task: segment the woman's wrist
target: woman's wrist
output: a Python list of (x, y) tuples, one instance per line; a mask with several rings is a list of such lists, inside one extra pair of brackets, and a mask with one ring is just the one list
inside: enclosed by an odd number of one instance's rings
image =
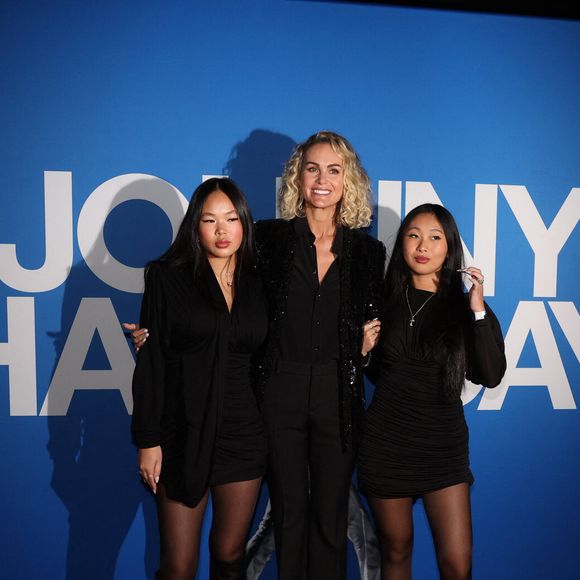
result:
[(362, 355), (362, 359), (361, 360), (363, 368), (365, 368), (370, 364), (372, 352), (370, 351), (366, 352), (368, 353)]
[(472, 310), (475, 322), (476, 321), (485, 319), (486, 313), (485, 309), (482, 310), (474, 311), (473, 312)]

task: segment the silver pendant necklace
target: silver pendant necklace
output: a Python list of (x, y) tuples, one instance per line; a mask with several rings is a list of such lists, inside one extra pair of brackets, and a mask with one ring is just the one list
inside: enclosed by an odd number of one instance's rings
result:
[(424, 302), (415, 313), (413, 313), (410, 304), (408, 296), (408, 285), (406, 288), (406, 300), (407, 304), (411, 317), (409, 324), (410, 327), (413, 327), (415, 322), (415, 318), (418, 314), (429, 301), (435, 294), (435, 293), (431, 294)]
[(231, 256), (230, 256), (227, 261), (225, 268), (222, 270), (221, 274), (225, 274), (225, 285), (229, 288), (231, 288), (233, 284), (233, 271), (230, 271), (229, 268), (231, 264)]

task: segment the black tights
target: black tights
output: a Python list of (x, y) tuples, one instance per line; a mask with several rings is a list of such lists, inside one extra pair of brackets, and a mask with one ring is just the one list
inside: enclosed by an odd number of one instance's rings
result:
[[(209, 542), (212, 559), (211, 577), (216, 579), (240, 580), (245, 578), (243, 560), (247, 535), (259, 491), (261, 479), (230, 483), (212, 487), (211, 491), (213, 516)], [(203, 520), (208, 500), (209, 491), (196, 507), (192, 508), (167, 497), (164, 486), (160, 484), (157, 491), (157, 504), (161, 544), (161, 558), (160, 569), (157, 576), (158, 580), (193, 580), (197, 571), (199, 556), (199, 547)]]
[[(462, 483), (426, 494), (422, 497), (434, 541), (440, 577), (444, 580), (471, 580), (472, 541), (471, 510), (468, 484)], [(411, 560), (413, 541), (413, 498), (383, 499), (371, 497), (369, 499), (377, 524), (381, 549), (382, 570), (381, 580), (411, 580)]]

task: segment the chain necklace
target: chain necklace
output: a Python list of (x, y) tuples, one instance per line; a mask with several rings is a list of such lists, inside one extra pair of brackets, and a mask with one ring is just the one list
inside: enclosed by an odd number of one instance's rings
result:
[(429, 301), (435, 294), (436, 293), (432, 293), (424, 302), (415, 313), (413, 313), (410, 304), (408, 296), (408, 285), (406, 288), (406, 300), (409, 311), (411, 315), (411, 320), (410, 318), (409, 326), (413, 327), (415, 322), (415, 318), (418, 314)]
[(225, 268), (222, 270), (220, 274), (220, 279), (222, 275), (223, 275), (225, 279), (225, 285), (229, 288), (231, 288), (233, 284), (233, 274), (234, 272), (229, 270), (229, 268), (231, 264), (231, 256), (230, 256), (227, 261)]

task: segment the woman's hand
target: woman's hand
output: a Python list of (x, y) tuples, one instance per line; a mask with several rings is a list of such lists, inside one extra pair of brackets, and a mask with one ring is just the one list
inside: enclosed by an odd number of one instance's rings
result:
[(145, 343), (149, 335), (148, 330), (144, 328), (140, 330), (139, 324), (133, 323), (123, 323), (122, 325), (125, 330), (131, 332), (131, 339), (137, 352)]
[(472, 312), (480, 312), (485, 310), (483, 289), (484, 277), (480, 269), (473, 267), (469, 267), (462, 270), (470, 279), (472, 285), (469, 291), (469, 301)]
[(365, 323), (363, 327), (363, 340), (362, 349), (361, 353), (364, 358), (377, 343), (380, 333), (381, 322), (377, 319), (374, 319)]
[(157, 447), (138, 449), (138, 462), (139, 472), (144, 481), (151, 489), (156, 494), (161, 469), (162, 459), (162, 451), (160, 446), (155, 446)]

